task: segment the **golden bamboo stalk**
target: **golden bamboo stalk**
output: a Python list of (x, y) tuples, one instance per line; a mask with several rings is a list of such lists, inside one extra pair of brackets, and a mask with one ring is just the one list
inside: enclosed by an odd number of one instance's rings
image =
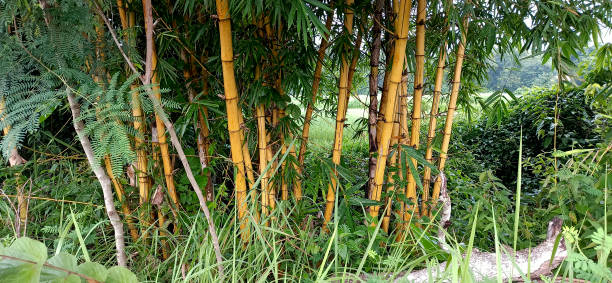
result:
[[(423, 90), (424, 76), (425, 39), (426, 5), (426, 0), (418, 0), (417, 5), (415, 60), (416, 66), (414, 80), (414, 87), (413, 102), (411, 132), (409, 145), (415, 149), (419, 148), (420, 131), (421, 121), (421, 103)], [(407, 206), (403, 216), (405, 222), (410, 221), (412, 214), (418, 214), (418, 202), (416, 190), (416, 183), (412, 171), (408, 170), (407, 174), (408, 183), (406, 191), (406, 197), (412, 201), (413, 205)], [(412, 162), (414, 168), (418, 170), (417, 159), (411, 158), (409, 162)]]
[[(398, 36), (394, 44), (394, 53), (392, 66), (389, 79), (389, 88), (388, 92), (395, 94), (401, 82), (402, 72), (409, 26), (409, 22), (411, 5), (411, 1), (407, 0), (402, 0), (399, 5), (398, 15), (396, 21), (397, 32)], [(375, 191), (371, 193), (371, 200), (380, 201), (387, 159), (393, 128), (394, 110), (396, 95), (389, 95), (387, 104), (383, 110), (383, 117), (384, 121), (381, 130), (381, 136), (378, 148), (378, 157), (376, 166), (375, 183)], [(374, 218), (378, 217), (380, 206), (371, 206), (369, 210), (370, 215)]]
[[(464, 58), (466, 39), (466, 34), (468, 30), (469, 16), (468, 14), (464, 19), (464, 29), (461, 35), (461, 40), (457, 49), (456, 60), (451, 90), (444, 131), (438, 168), (441, 171), (443, 171), (447, 157), (448, 147), (449, 147), (452, 127), (460, 85), (462, 67)], [(440, 194), (441, 180), (439, 177), (434, 184), (432, 199), (432, 203), (436, 203)]]
[(240, 134), (243, 154), (244, 161), (246, 172), (247, 179), (248, 183), (247, 184), (251, 191), (253, 191), (253, 185), (255, 181), (253, 170), (252, 163), (248, 146), (248, 140), (245, 134), (244, 130), (245, 128), (243, 114), (239, 115)]
[[(138, 134), (134, 136), (134, 145), (136, 153), (136, 173), (139, 191), (139, 204), (142, 209), (149, 201), (149, 196), (150, 184), (147, 169), (148, 163), (146, 150), (144, 141), (143, 139), (145, 135), (145, 124), (144, 115), (142, 111), (139, 91), (137, 89), (137, 84), (135, 83), (131, 85), (131, 101), (132, 115), (134, 119), (133, 125)], [(132, 11), (126, 13), (126, 7), (122, 0), (117, 0), (117, 2), (122, 28), (126, 32), (135, 25), (135, 13)], [(124, 38), (128, 44), (128, 45), (133, 46), (134, 41), (133, 34), (125, 32)], [(140, 218), (147, 223), (144, 209), (140, 214)]]
[[(180, 204), (174, 181), (173, 172), (173, 166), (170, 157), (165, 127), (164, 123), (157, 113), (155, 113), (155, 118), (157, 134), (163, 167), (167, 190), (173, 204), (178, 210)], [(152, 84), (151, 88), (154, 95), (157, 99), (161, 100), (161, 95), (157, 69), (157, 60), (158, 62), (157, 54), (154, 42), (153, 43), (151, 65), (152, 72), (151, 83)], [(145, 0), (142, 0), (144, 8), (143, 10), (147, 10), (146, 6), (148, 5)], [(145, 20), (145, 29), (150, 23), (146, 18)]]
[[(359, 57), (360, 53), (361, 42), (362, 44), (363, 31), (360, 31), (357, 36), (356, 38), (351, 61), (349, 68), (347, 88), (348, 94), (347, 92), (346, 101), (347, 106), (348, 106), (348, 102), (350, 99), (352, 92), (352, 86), (355, 70), (356, 72), (356, 67)], [(344, 116), (346, 117), (346, 112), (348, 109), (348, 107), (345, 110)]]
[[(400, 103), (402, 103), (402, 98), (396, 100), (395, 110), (396, 112), (394, 121), (393, 125), (393, 129), (390, 147), (396, 146), (397, 151), (394, 156), (389, 159), (389, 167), (391, 168), (395, 166), (401, 161), (399, 154), (399, 143), (401, 135), (400, 121), (401, 117), (400, 108)], [(386, 205), (387, 209), (383, 218), (382, 229), (387, 233), (389, 232), (389, 228), (391, 216), (393, 210), (392, 205), (393, 198), (392, 197), (396, 189), (394, 182), (394, 176), (396, 175), (395, 171), (387, 174), (387, 192)], [(398, 92), (397, 95), (403, 95), (403, 92)]]
[(259, 168), (261, 179), (260, 186), (261, 184), (261, 212), (263, 216), (269, 215), (268, 207), (269, 185), (268, 185), (270, 173), (268, 172), (271, 170), (265, 171), (268, 162), (267, 151), (267, 141), (265, 112), (263, 104), (259, 104), (256, 108), (256, 113), (258, 133), (258, 140), (259, 162)]
[[(439, 109), (439, 103), (443, 81), (446, 57), (446, 42), (444, 42), (440, 49), (436, 71), (432, 103), (430, 115), (425, 158), (428, 162), (433, 163), (433, 142), (436, 132), (436, 122)], [(423, 190), (421, 212), (421, 216), (429, 215), (429, 202), (431, 175), (431, 168), (425, 166), (423, 176)]]
[[(378, 113), (376, 128), (376, 143), (379, 144), (381, 138), (383, 123), (384, 118), (383, 109), (385, 109), (388, 102), (390, 70), (388, 67), (393, 61), (393, 56), (395, 53), (395, 35), (397, 35), (399, 31), (398, 26), (397, 17), (399, 10), (400, 5), (398, 0), (393, 0), (393, 6), (392, 4), (393, 13), (392, 17), (395, 17), (396, 21), (393, 22), (394, 30), (395, 33), (392, 33), (387, 30), (386, 36), (391, 43), (391, 47), (389, 53), (385, 53), (386, 57), (385, 64), (385, 72), (383, 82), (383, 89), (381, 95), (380, 103)], [(373, 185), (371, 189), (374, 189)]]
[[(400, 126), (400, 136), (397, 149), (399, 154), (398, 155), (398, 163), (401, 162), (401, 146), (406, 145), (408, 141), (409, 131), (407, 124), (408, 116), (407, 104), (408, 96), (407, 81), (408, 83), (408, 70), (405, 68), (402, 77), (400, 99), (399, 108), (400, 114), (399, 128)], [(399, 206), (398, 215), (403, 215), (406, 210), (405, 204), (403, 200), (400, 200)], [(396, 194), (405, 195), (406, 191), (406, 187), (401, 186)], [(399, 170), (400, 177), (403, 181), (404, 176), (404, 172), (401, 170)], [(403, 216), (398, 223), (398, 227), (399, 226), (403, 225)]]
[[(301, 178), (303, 173), (302, 170), (306, 153), (313, 110), (317, 100), (318, 92), (321, 79), (322, 68), (322, 64), (325, 57), (325, 52), (328, 46), (329, 34), (323, 36), (318, 52), (317, 61), (315, 68), (311, 94), (312, 96), (311, 100), (308, 105), (305, 114), (301, 142), (298, 157), (299, 166), (297, 167), (299, 176)], [(327, 16), (326, 23), (326, 28), (330, 33), (333, 17), (333, 11), (329, 11)], [(299, 201), (302, 197), (301, 186), (295, 189), (295, 198)]]
[(229, 11), (229, 0), (216, 0), (217, 11), (219, 22), (219, 26), (222, 66), (223, 72), (226, 108), (227, 108), (228, 131), (229, 131), (232, 160), (237, 171), (235, 179), (235, 188), (236, 204), (241, 231), (241, 236), (244, 242), (248, 241), (249, 236), (245, 217), (247, 210), (246, 195), (245, 164), (240, 125), (242, 113), (238, 106), (238, 95), (234, 71), (231, 23), (231, 19)]
[(131, 238), (135, 242), (138, 240), (139, 236), (138, 232), (133, 222), (131, 212), (128, 205), (128, 201), (125, 199), (125, 195), (124, 191), (123, 186), (117, 179), (114, 175), (112, 168), (110, 157), (107, 155), (104, 159), (106, 171), (109, 176), (111, 180), (121, 206), (122, 211), (125, 216)]
[[(342, 145), (343, 132), (347, 105), (348, 87), (348, 82), (349, 64), (345, 55), (342, 55), (342, 63), (340, 73), (339, 89), (337, 113), (335, 132), (334, 142), (332, 154), (332, 161), (336, 167), (340, 164)], [(331, 177), (331, 182), (328, 188), (326, 199), (326, 204), (324, 216), (323, 228), (327, 230), (327, 224), (331, 219), (334, 207), (335, 196), (337, 185), (337, 173), (335, 167)], [(345, 27), (347, 33), (352, 34), (354, 13), (351, 6), (352, 6), (355, 0), (346, 0), (347, 7), (345, 11), (344, 27)]]

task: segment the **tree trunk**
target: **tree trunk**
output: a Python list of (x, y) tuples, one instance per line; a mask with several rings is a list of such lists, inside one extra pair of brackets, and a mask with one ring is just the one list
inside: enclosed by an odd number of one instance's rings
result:
[[(170, 198), (177, 210), (180, 206), (179, 199), (176, 190), (173, 175), (173, 165), (170, 158), (169, 149), (167, 141), (165, 125), (158, 113), (156, 112), (155, 116), (156, 126), (163, 166), (166, 185)], [(156, 66), (157, 68), (157, 55), (154, 41), (153, 40), (151, 48), (147, 50), (147, 57), (151, 57), (151, 65), (146, 71), (146, 77), (150, 79), (151, 88), (156, 99), (161, 99), (161, 95), (159, 81)], [(143, 0), (143, 9), (145, 12), (144, 18), (145, 22), (145, 28), (153, 28), (153, 20), (152, 15), (147, 15), (146, 12), (149, 8), (146, 0)]]
[(365, 193), (365, 197), (369, 199), (369, 192), (373, 191), (374, 183), (374, 177), (376, 165), (376, 158), (377, 144), (376, 139), (377, 133), (378, 101), (378, 80), (380, 60), (381, 40), (382, 11), (384, 6), (384, 0), (376, 0), (375, 8), (373, 18), (372, 36), (373, 40), (371, 47), (370, 56), (369, 92), (368, 132), (369, 149), (368, 184)]
[[(433, 163), (433, 140), (436, 134), (436, 121), (439, 108), (439, 104), (444, 75), (446, 56), (446, 42), (440, 47), (440, 50), (435, 78), (434, 89), (431, 109), (429, 123), (429, 127), (427, 139), (427, 144), (425, 157), (428, 162)], [(421, 216), (430, 216), (430, 205), (428, 204), (430, 192), (431, 172), (431, 168), (425, 166), (423, 176), (423, 190), (421, 212)]]
[[(464, 25), (464, 31), (462, 32), (460, 42), (457, 49), (456, 60), (453, 79), (447, 114), (446, 118), (443, 138), (441, 148), (440, 158), (438, 168), (442, 172), (444, 169), (445, 163), (450, 142), (452, 127), (460, 85), (462, 67), (464, 58), (466, 39), (466, 34), (468, 30), (469, 16), (468, 14), (464, 20), (463, 27)], [(434, 184), (432, 198), (432, 202), (436, 202), (440, 193), (440, 183), (438, 179)]]
[[(398, 38), (395, 40), (393, 62), (389, 78), (389, 94), (396, 94), (402, 78), (402, 72), (409, 26), (409, 22), (411, 5), (411, 1), (407, 0), (402, 0), (399, 5), (398, 17), (396, 19), (396, 23)], [(397, 95), (388, 95), (388, 100), (382, 112), (384, 120), (380, 135), (380, 142), (378, 146), (378, 157), (375, 175), (375, 189), (371, 196), (372, 200), (380, 201), (388, 153), (389, 153), (389, 145), (393, 129), (393, 124), (395, 111), (394, 110)], [(370, 215), (374, 218), (378, 217), (380, 206), (376, 205), (369, 208)]]
[[(410, 137), (410, 144), (415, 150), (419, 148), (421, 117), (421, 103), (423, 90), (424, 76), (425, 37), (426, 7), (426, 0), (418, 0), (417, 13), (415, 58), (416, 66), (414, 80), (414, 87), (411, 132)], [(407, 173), (408, 179), (408, 183), (406, 191), (406, 197), (411, 200), (413, 204), (407, 207), (403, 217), (404, 222), (409, 222), (413, 214), (418, 214), (418, 202), (416, 190), (416, 183), (414, 178), (419, 176), (414, 176), (409, 169)], [(415, 169), (418, 170), (417, 160), (411, 157), (410, 161)]]
[[(343, 133), (346, 109), (347, 107), (349, 64), (345, 55), (342, 55), (342, 63), (340, 73), (339, 89), (337, 113), (334, 141), (332, 155), (332, 161), (335, 166), (339, 166), (341, 157)], [(325, 230), (328, 223), (331, 219), (334, 207), (335, 195), (338, 182), (338, 177), (335, 167), (331, 177), (331, 182), (328, 188), (326, 199), (326, 203), (323, 226)], [(346, 0), (347, 9), (345, 11), (344, 26), (348, 34), (352, 34), (353, 26), (353, 21), (354, 11), (352, 10), (353, 0)]]
[(84, 132), (84, 124), (82, 120), (78, 120), (80, 113), (80, 106), (71, 92), (67, 89), (67, 96), (73, 119), (73, 125), (91, 168), (98, 180), (102, 188), (107, 215), (113, 228), (114, 232), (118, 266), (127, 266), (127, 258), (125, 252), (125, 247), (123, 231), (123, 225), (119, 216), (114, 206), (114, 201), (110, 178), (107, 175), (99, 164), (96, 164), (94, 152), (89, 139)]
[(238, 106), (238, 95), (234, 72), (231, 24), (231, 20), (229, 10), (228, 0), (216, 0), (217, 10), (219, 25), (221, 49), (221, 59), (223, 72), (226, 108), (227, 108), (228, 127), (232, 156), (232, 160), (236, 169), (235, 186), (236, 204), (241, 231), (241, 236), (244, 242), (248, 241), (249, 235), (245, 216), (247, 212), (246, 193), (245, 166), (243, 147), (240, 132), (240, 124), (242, 113)]

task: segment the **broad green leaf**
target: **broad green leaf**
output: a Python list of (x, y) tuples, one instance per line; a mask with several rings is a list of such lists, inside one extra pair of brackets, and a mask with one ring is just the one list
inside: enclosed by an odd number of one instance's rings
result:
[(137, 278), (131, 271), (124, 267), (116, 266), (114, 266), (108, 270), (108, 276), (105, 282), (108, 283), (132, 283), (132, 282), (136, 283), (138, 282)]
[[(44, 266), (42, 270), (40, 278), (40, 282), (49, 282), (58, 283), (62, 282), (71, 283), (76, 283), (81, 282), (80, 277), (62, 270), (56, 269), (46, 266)], [(47, 261), (47, 264), (66, 270), (76, 272), (77, 268), (77, 260), (75, 256), (62, 252), (55, 256), (54, 256)]]
[(23, 237), (16, 240), (11, 246), (4, 248), (0, 251), (0, 277), (2, 282), (39, 282), (40, 274), (42, 266), (47, 258), (47, 250), (43, 243), (26, 237)]
[(108, 272), (106, 268), (102, 265), (98, 263), (90, 262), (85, 262), (77, 267), (77, 272), (81, 273), (101, 282), (105, 282), (107, 278), (108, 274)]

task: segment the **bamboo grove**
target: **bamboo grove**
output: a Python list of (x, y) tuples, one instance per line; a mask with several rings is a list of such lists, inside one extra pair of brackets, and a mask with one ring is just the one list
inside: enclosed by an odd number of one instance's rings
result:
[[(532, 35), (541, 27), (525, 24), (529, 20), (545, 21), (546, 13), (530, 13), (534, 5), (557, 6), (553, 3), (511, 3), (507, 1), (348, 0), (202, 1), (145, 0), (89, 1), (0, 1), (0, 125), (3, 129), (2, 154), (11, 167), (27, 163), (22, 145), (41, 125), (70, 112), (75, 136), (104, 192), (104, 204), (115, 233), (118, 263), (125, 266), (124, 233), (134, 241), (149, 241), (153, 232), (162, 236), (182, 231), (179, 218), (194, 204), (206, 214), (213, 239), (217, 235), (210, 215), (220, 206), (236, 208), (234, 219), (243, 242), (252, 241), (255, 225), (267, 225), (287, 203), (322, 212), (318, 223), (322, 233), (329, 233), (345, 183), (342, 155), (349, 99), (367, 97), (364, 136), (369, 142), (368, 182), (363, 185), (367, 225), (378, 225), (401, 241), (404, 232), (435, 215), (440, 191), (440, 175), (449, 157), (455, 111), (475, 93), (474, 85), (485, 77), (490, 56), (545, 49), (553, 43), (534, 41)], [(329, 181), (324, 188), (313, 190), (303, 166), (309, 155), (311, 120), (326, 113), (334, 113), (334, 138), (327, 157), (319, 157)], [(600, 21), (610, 10), (605, 3), (576, 4), (572, 1), (560, 1), (571, 21), (566, 29), (575, 28), (582, 38), (596, 32)], [(19, 191), (19, 217), (25, 221), (27, 214), (25, 192)], [(167, 257), (170, 246), (164, 242), (162, 257)], [(573, 55), (562, 53), (559, 58)]]

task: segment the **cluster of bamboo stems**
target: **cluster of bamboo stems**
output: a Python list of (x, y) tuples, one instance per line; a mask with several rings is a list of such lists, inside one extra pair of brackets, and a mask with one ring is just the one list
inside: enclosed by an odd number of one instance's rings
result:
[[(370, 56), (370, 81), (369, 130), (370, 152), (368, 196), (371, 200), (382, 201), (383, 187), (387, 189), (382, 228), (389, 232), (393, 207), (394, 195), (403, 195), (411, 202), (397, 205), (397, 227), (402, 230), (412, 217), (430, 215), (431, 205), (436, 203), (440, 192), (440, 183), (436, 181), (430, 194), (431, 169), (424, 165), (423, 190), (419, 198), (415, 177), (412, 170), (387, 172), (389, 167), (396, 167), (404, 160), (401, 146), (419, 147), (425, 74), (425, 34), (427, 11), (427, 0), (418, 0), (416, 10), (415, 67), (410, 131), (408, 127), (408, 74), (406, 70), (406, 49), (410, 27), (412, 0), (394, 0), (391, 4), (384, 0), (376, 0), (373, 15), (372, 41)], [(312, 84), (312, 97), (307, 106), (298, 151), (293, 145), (294, 138), (289, 134), (272, 131), (286, 115), (283, 106), (274, 103), (258, 102), (253, 111), (257, 127), (257, 172), (255, 171), (248, 146), (247, 135), (234, 67), (234, 55), (229, 0), (216, 0), (224, 94), (232, 162), (234, 166), (234, 194), (242, 240), (249, 241), (248, 215), (250, 202), (255, 203), (256, 219), (263, 221), (275, 209), (278, 195), (283, 200), (288, 200), (290, 189), (296, 202), (302, 200), (302, 171), (307, 150), (310, 126), (319, 91), (323, 66), (329, 41), (329, 34), (323, 34), (318, 51)], [(147, 125), (137, 82), (132, 87), (131, 102), (134, 128), (138, 134), (134, 136), (133, 149), (136, 153), (133, 185), (138, 188), (139, 218), (133, 215), (134, 204), (130, 204), (122, 183), (113, 173), (109, 155), (104, 158), (104, 167), (125, 216), (130, 235), (134, 241), (147, 238), (146, 229), (155, 222), (164, 236), (167, 218), (160, 207), (159, 194), (167, 194), (174, 219), (181, 206), (174, 179), (174, 166), (167, 135), (176, 135), (164, 114), (155, 111), (153, 125)], [(203, 188), (206, 201), (215, 201), (211, 170), (203, 170), (210, 165), (208, 109), (195, 102), (198, 95), (209, 96), (208, 71), (202, 63), (207, 61), (206, 51), (199, 56), (184, 45), (179, 57), (184, 63), (183, 75), (189, 103), (196, 108), (197, 117), (194, 127), (197, 133), (197, 153), (202, 170), (206, 172), (207, 182)], [(255, 69), (255, 81), (284, 95), (283, 76), (282, 69), (281, 47), (287, 35), (282, 23), (272, 23), (269, 16), (263, 15), (254, 21), (257, 30), (255, 35), (272, 50), (272, 59), (260, 58)], [(331, 154), (333, 164), (339, 167), (341, 163), (343, 132), (352, 84), (366, 30), (361, 26), (353, 42), (352, 52), (341, 55), (335, 135)], [(438, 166), (439, 171), (444, 170), (459, 90), (469, 16), (465, 16), (461, 38), (456, 51), (456, 59)], [(144, 24), (147, 36), (146, 62), (145, 73), (141, 78), (142, 85), (149, 87), (153, 99), (161, 100), (160, 82), (157, 70), (158, 58), (152, 33), (154, 22), (150, 0), (142, 0)], [(433, 148), (447, 56), (447, 41), (440, 48), (434, 80), (433, 96), (426, 142), (425, 160), (433, 163)], [(126, 60), (126, 73), (138, 73), (129, 59), (136, 46), (136, 15), (133, 1), (116, 0), (124, 39), (129, 48), (127, 54), (119, 47)], [(105, 59), (105, 22), (114, 37), (116, 37), (98, 5), (98, 24), (96, 28), (95, 57), (88, 60), (103, 63)], [(332, 219), (337, 190), (341, 184), (335, 167), (325, 197), (324, 232)], [(382, 92), (378, 106), (378, 79), (382, 29), (385, 29), (388, 47), (384, 52), (386, 63)], [(354, 0), (345, 0), (343, 15), (343, 32), (354, 36)], [(103, 86), (110, 74), (99, 64), (93, 64), (93, 80)], [(163, 190), (157, 189), (153, 201), (151, 196), (155, 183), (152, 177), (157, 171), (164, 175)], [(329, 10), (324, 27), (331, 31), (335, 13)], [(375, 219), (379, 217), (381, 205), (368, 207), (369, 214)], [(15, 148), (11, 166), (25, 163)], [(290, 170), (297, 172), (297, 178), (288, 181), (284, 176)], [(393, 21), (392, 28), (383, 27), (383, 9), (387, 21)], [(407, 180), (407, 186), (394, 185), (396, 177)], [(291, 155), (280, 164), (275, 156), (279, 151), (281, 156)], [(272, 172), (278, 165), (281, 169), (278, 178), (274, 178)], [(418, 168), (417, 160), (410, 157), (411, 168)], [(175, 220), (172, 227), (176, 233), (180, 230)], [(169, 251), (164, 243), (163, 256), (167, 257)], [(255, 178), (259, 177), (259, 193)], [(4, 105), (3, 100), (0, 104), (0, 114)], [(390, 154), (395, 147), (397, 154)], [(203, 17), (198, 17), (198, 21), (205, 21)], [(189, 30), (182, 33), (188, 37)], [(172, 27), (178, 29), (174, 21)]]

